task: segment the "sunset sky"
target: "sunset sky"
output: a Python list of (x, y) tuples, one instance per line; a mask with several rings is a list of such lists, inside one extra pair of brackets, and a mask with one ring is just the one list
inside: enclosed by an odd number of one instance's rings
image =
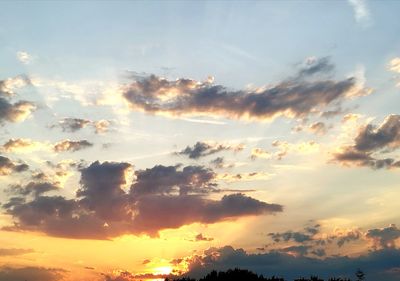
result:
[(399, 1), (337, 1), (111, 1), (29, 1), (0, 1), (0, 281), (113, 281), (156, 280), (184, 274), (198, 278), (213, 269), (245, 268), (267, 276), (277, 275), (292, 278), (312, 274), (353, 277), (358, 267), (364, 270), (369, 280), (400, 281), (400, 40)]

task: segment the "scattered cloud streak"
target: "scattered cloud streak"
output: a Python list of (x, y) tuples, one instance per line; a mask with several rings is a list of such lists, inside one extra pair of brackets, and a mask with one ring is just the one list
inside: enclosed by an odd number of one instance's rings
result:
[(67, 151), (74, 152), (94, 146), (92, 145), (94, 144), (86, 140), (73, 141), (69, 140), (64, 140), (60, 142), (59, 142), (54, 145), (54, 151), (57, 152), (63, 152)]
[(188, 146), (180, 152), (176, 152), (177, 155), (184, 155), (191, 159), (198, 159), (202, 157), (208, 156), (222, 151), (233, 150), (231, 151), (237, 152), (241, 151), (245, 148), (243, 144), (233, 145), (214, 143), (204, 142), (201, 141), (196, 143), (193, 147)]
[(366, 94), (361, 88), (360, 90), (354, 77), (338, 81), (327, 79), (318, 79), (319, 76), (331, 71), (333, 67), (327, 58), (311, 60), (306, 68), (301, 68), (296, 76), (283, 81), (274, 86), (254, 91), (247, 91), (243, 90), (235, 91), (220, 85), (215, 85), (210, 81), (201, 82), (190, 79), (183, 78), (172, 81), (153, 75), (145, 77), (135, 77), (135, 81), (125, 87), (123, 95), (132, 110), (139, 110), (149, 113), (173, 116), (190, 115), (209, 115), (236, 119), (269, 120), (279, 116), (294, 118), (305, 117), (320, 110), (334, 103), (350, 97)]

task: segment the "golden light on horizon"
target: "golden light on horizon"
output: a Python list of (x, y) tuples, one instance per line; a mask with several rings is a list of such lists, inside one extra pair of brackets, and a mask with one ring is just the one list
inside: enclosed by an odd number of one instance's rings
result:
[(170, 266), (162, 266), (154, 268), (154, 274), (158, 274), (162, 275), (160, 274), (166, 275), (170, 274), (172, 271), (172, 267)]

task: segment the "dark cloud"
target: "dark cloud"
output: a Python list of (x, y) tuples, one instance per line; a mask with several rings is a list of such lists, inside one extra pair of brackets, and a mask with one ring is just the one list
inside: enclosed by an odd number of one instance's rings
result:
[(268, 236), (269, 236), (276, 242), (284, 241), (285, 242), (292, 241), (301, 243), (307, 241), (311, 241), (313, 235), (306, 233), (300, 232), (286, 231), (288, 232), (278, 233), (269, 233)]
[(390, 226), (383, 228), (371, 229), (367, 231), (366, 236), (367, 238), (372, 239), (374, 243), (374, 247), (383, 248), (393, 248), (397, 247), (395, 241), (400, 238), (400, 230), (396, 225), (392, 224)]
[(168, 114), (174, 116), (193, 114), (198, 115), (203, 114), (220, 116), (238, 119), (245, 119), (266, 120), (281, 116), (292, 118), (304, 117), (312, 113), (317, 112), (330, 105), (339, 102), (347, 97), (360, 94), (355, 90), (356, 82), (355, 78), (350, 78), (339, 81), (331, 80), (309, 80), (310, 76), (316, 77), (318, 73), (325, 73), (333, 67), (327, 58), (323, 58), (300, 70), (297, 75), (269, 88), (256, 91), (248, 91), (244, 90), (234, 91), (220, 85), (214, 85), (209, 82), (201, 82), (183, 78), (171, 81), (153, 75), (141, 78), (136, 77), (133, 83), (126, 86), (123, 95), (133, 110), (140, 110), (150, 113)]
[(212, 169), (201, 166), (187, 166), (181, 169), (181, 165), (173, 166), (169, 166), (157, 165), (150, 169), (140, 170), (135, 172), (136, 177), (136, 181), (131, 188), (131, 193), (135, 196), (147, 194), (169, 194), (176, 192), (180, 194), (197, 193), (208, 193), (214, 189), (216, 185), (213, 181), (216, 176)]
[(165, 274), (156, 274), (150, 273), (138, 274), (134, 274), (128, 271), (123, 271), (116, 274), (102, 274), (104, 277), (104, 281), (131, 281), (142, 280), (146, 280), (151, 279), (149, 280), (159, 279), (163, 280), (168, 277), (171, 277), (171, 275)]
[(397, 268), (400, 262), (400, 250), (388, 249), (370, 252), (364, 255), (357, 257), (338, 256), (322, 258), (312, 258), (301, 255), (291, 255), (281, 252), (273, 251), (261, 254), (252, 254), (248, 253), (242, 249), (235, 249), (229, 246), (219, 248), (212, 248), (205, 251), (203, 255), (189, 258), (184, 261), (189, 263), (189, 271), (186, 275), (198, 278), (213, 270), (226, 270), (230, 268), (245, 268), (260, 274), (267, 276), (281, 276), (289, 280), (292, 280), (301, 276), (307, 276), (314, 274), (324, 278), (335, 276), (349, 277), (352, 278), (357, 268), (361, 268), (366, 274), (368, 280), (378, 280), (393, 281), (398, 280), (398, 276), (389, 270)]
[(128, 196), (122, 187), (126, 182), (126, 172), (132, 166), (127, 163), (106, 162), (102, 163), (96, 161), (88, 167), (81, 170), (81, 178), (80, 182), (82, 187), (78, 190), (76, 194), (79, 199), (80, 204), (89, 210), (94, 212), (96, 216), (106, 221), (109, 220), (129, 220), (132, 215), (130, 212), (128, 204)]
[(390, 150), (395, 149), (400, 147), (400, 115), (389, 115), (383, 122), (379, 127), (369, 124), (360, 130), (358, 135), (355, 139), (355, 144), (354, 146), (356, 150), (361, 151), (369, 152), (370, 151), (376, 151), (380, 149)]
[(321, 122), (315, 122), (309, 126), (309, 129), (312, 133), (320, 135), (324, 135), (327, 131), (328, 129), (325, 123)]
[(36, 106), (34, 103), (27, 101), (19, 101), (15, 103), (10, 103), (7, 99), (0, 97), (0, 123), (3, 123), (4, 121), (13, 122), (17, 122), (22, 121), (27, 117), (35, 110), (36, 110)]
[(32, 253), (35, 251), (31, 249), (26, 249), (8, 248), (0, 248), (0, 256), (14, 256), (27, 254)]
[(197, 241), (213, 241), (214, 239), (215, 238), (203, 236), (203, 235), (204, 234), (200, 233), (196, 235), (194, 240)]
[(126, 175), (131, 167), (129, 163), (101, 162), (94, 162), (90, 166), (81, 169), (81, 186), (78, 190), (74, 199), (67, 199), (61, 196), (44, 196), (42, 191), (33, 196), (27, 196), (24, 187), (18, 196), (10, 198), (8, 202), (2, 205), (6, 212), (14, 218), (14, 226), (5, 228), (9, 230), (28, 230), (41, 232), (54, 236), (77, 238), (105, 239), (125, 234), (142, 234), (157, 235), (161, 229), (178, 228), (184, 225), (195, 223), (212, 223), (228, 220), (232, 220), (245, 216), (263, 215), (274, 214), (282, 211), (282, 206), (277, 204), (269, 204), (238, 193), (225, 195), (219, 200), (207, 198), (209, 194), (221, 191), (214, 182), (215, 174), (212, 170), (201, 166), (166, 166), (158, 165), (148, 169), (135, 171), (136, 178), (128, 191), (126, 187)]
[(0, 155), (0, 176), (8, 175), (14, 172), (18, 173), (26, 171), (29, 169), (29, 166), (26, 164), (15, 163), (8, 158)]
[(282, 248), (278, 250), (279, 252), (286, 253), (296, 256), (304, 256), (308, 254), (311, 248), (311, 246), (305, 245), (300, 245), (296, 246), (291, 246)]
[(185, 155), (192, 159), (196, 159), (217, 153), (222, 151), (231, 150), (235, 152), (237, 152), (243, 150), (244, 146), (242, 144), (236, 145), (228, 145), (215, 143), (215, 144), (203, 142), (197, 142), (193, 147), (187, 146), (186, 148), (181, 151), (176, 153), (178, 155)]
[(318, 224), (311, 226), (307, 226), (301, 231), (290, 231), (273, 233), (269, 233), (268, 236), (275, 242), (274, 245), (277, 246), (280, 244), (287, 245), (288, 242), (296, 242), (298, 245), (295, 246), (307, 246), (308, 250), (306, 254), (310, 253), (315, 255), (320, 256), (325, 253), (325, 249), (321, 248), (329, 244), (335, 243), (339, 248), (348, 243), (363, 239), (365, 240), (364, 233), (359, 229), (350, 229), (344, 230), (336, 229), (334, 233), (330, 234), (319, 235), (321, 226)]
[(329, 57), (323, 57), (321, 58), (308, 58), (304, 63), (300, 69), (298, 73), (299, 78), (300, 77), (305, 77), (312, 76), (316, 74), (327, 74), (331, 73), (334, 69), (334, 65), (331, 62)]
[(206, 199), (196, 195), (183, 195), (177, 196), (155, 195), (150, 195), (142, 197), (137, 203), (138, 214), (135, 218), (135, 226), (141, 232), (146, 232), (153, 235), (157, 234), (157, 230), (169, 228), (177, 228), (181, 226), (197, 222), (208, 224), (226, 220), (232, 220), (240, 217), (267, 214), (273, 214), (282, 211), (282, 206), (275, 204), (270, 204), (239, 194), (224, 195), (221, 200), (216, 200)]
[[(92, 121), (78, 118), (65, 118), (61, 120), (58, 125), (64, 132), (74, 132), (79, 130), (87, 126)], [(57, 125), (55, 125), (51, 127), (55, 127)]]
[(94, 145), (93, 144), (86, 140), (73, 141), (69, 140), (65, 140), (59, 142), (54, 145), (54, 151), (59, 152), (69, 151), (73, 152), (87, 148), (91, 147)]
[(60, 127), (64, 132), (75, 132), (89, 126), (93, 127), (94, 130), (96, 134), (107, 132), (111, 123), (110, 121), (105, 120), (93, 121), (85, 119), (77, 118), (65, 118), (61, 120), (60, 120), (58, 124), (54, 125), (53, 124), (50, 128)]
[(269, 235), (273, 241), (277, 242), (281, 242), (281, 241), (285, 242), (292, 241), (301, 243), (304, 242), (313, 240), (313, 236), (319, 233), (320, 229), (320, 224), (316, 224), (312, 226), (306, 226), (303, 231), (288, 231), (280, 233), (279, 232), (275, 233), (268, 233), (268, 237)]
[(66, 272), (64, 270), (38, 267), (25, 267), (17, 268), (5, 266), (0, 267), (0, 281), (22, 281), (26, 280), (33, 281), (61, 281)]
[(338, 237), (337, 240), (337, 244), (340, 248), (341, 247), (346, 243), (350, 243), (349, 242), (358, 240), (362, 238), (362, 233), (358, 230), (352, 230), (345, 233), (345, 234)]
[(33, 181), (23, 186), (18, 184), (16, 185), (12, 185), (8, 190), (9, 192), (13, 194), (17, 194), (25, 196), (30, 194), (36, 197), (46, 192), (59, 190), (60, 186), (56, 183), (53, 183), (45, 181), (35, 182)]
[(218, 169), (226, 168), (230, 168), (234, 167), (234, 165), (233, 163), (229, 164), (225, 163), (225, 161), (224, 157), (217, 157), (209, 162), (212, 166)]
[(361, 128), (358, 133), (352, 146), (347, 146), (343, 147), (341, 152), (335, 153), (333, 161), (341, 163), (345, 165), (353, 165), (370, 167), (374, 169), (389, 168), (395, 168), (400, 167), (400, 161), (390, 157), (378, 158), (377, 159), (376, 154), (380, 154), (382, 155), (395, 150), (400, 147), (400, 115), (390, 115), (385, 119), (381, 125), (377, 126), (369, 124)]

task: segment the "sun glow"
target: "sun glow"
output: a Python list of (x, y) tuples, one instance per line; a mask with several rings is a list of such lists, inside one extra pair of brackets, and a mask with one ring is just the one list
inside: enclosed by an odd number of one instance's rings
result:
[(171, 273), (172, 271), (172, 267), (170, 266), (160, 266), (162, 267), (158, 267), (154, 268), (154, 274), (167, 275)]

